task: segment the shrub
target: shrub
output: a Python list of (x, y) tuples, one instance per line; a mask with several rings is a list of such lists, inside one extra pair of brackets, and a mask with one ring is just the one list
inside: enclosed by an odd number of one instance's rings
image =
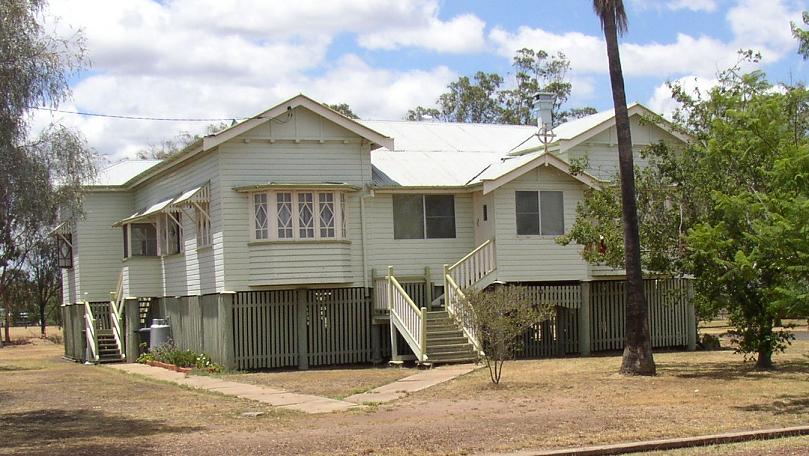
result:
[(483, 347), (484, 359), (489, 370), (491, 381), (495, 384), (499, 384), (502, 373), (502, 369), (505, 361), (511, 359), (521, 336), (534, 324), (551, 318), (552, 305), (546, 304), (535, 306), (528, 296), (525, 288), (514, 286), (500, 286), (490, 291), (482, 291), (470, 289), (464, 291), (466, 298), (464, 305), (470, 307), (469, 312), (472, 316), (472, 325)]

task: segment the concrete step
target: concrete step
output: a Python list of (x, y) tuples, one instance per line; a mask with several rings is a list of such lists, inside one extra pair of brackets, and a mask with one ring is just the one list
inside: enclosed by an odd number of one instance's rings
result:
[(468, 342), (467, 338), (462, 333), (452, 336), (432, 337), (432, 338), (428, 336), (428, 343), (435, 346), (442, 345), (463, 344)]
[(443, 354), (432, 356), (428, 355), (428, 362), (432, 364), (446, 364), (465, 363), (476, 362), (478, 359), (477, 355), (473, 354), (469, 354), (465, 353), (459, 354), (449, 353), (451, 354)]

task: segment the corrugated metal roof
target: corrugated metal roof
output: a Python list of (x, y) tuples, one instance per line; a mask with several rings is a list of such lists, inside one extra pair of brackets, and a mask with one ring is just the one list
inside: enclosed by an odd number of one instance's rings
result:
[(99, 171), (95, 179), (88, 185), (93, 186), (117, 186), (122, 185), (141, 173), (160, 163), (160, 160), (124, 160), (111, 165)]
[[(541, 155), (536, 149), (543, 146), (536, 135), (538, 129), (534, 126), (437, 122), (384, 121), (359, 121), (369, 127), (394, 138), (396, 150), (378, 149), (371, 153), (374, 184), (382, 186), (459, 186), (480, 182), (483, 178), (494, 179)], [(586, 132), (613, 117), (613, 110), (608, 110), (562, 124), (555, 128), (553, 141), (568, 140)], [(534, 150), (520, 156), (520, 150)]]

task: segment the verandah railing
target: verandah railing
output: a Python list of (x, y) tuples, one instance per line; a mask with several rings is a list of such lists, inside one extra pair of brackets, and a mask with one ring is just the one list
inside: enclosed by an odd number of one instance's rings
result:
[(93, 316), (92, 307), (88, 301), (84, 301), (84, 306), (85, 310), (84, 314), (85, 326), (85, 331), (88, 351), (86, 362), (97, 362), (99, 359), (99, 355), (98, 340), (96, 334), (96, 321)]
[(387, 277), (387, 300), (389, 308), (391, 325), (396, 327), (413, 351), (417, 359), (422, 362), (427, 361), (427, 308), (417, 306), (393, 274), (393, 267), (389, 266)]

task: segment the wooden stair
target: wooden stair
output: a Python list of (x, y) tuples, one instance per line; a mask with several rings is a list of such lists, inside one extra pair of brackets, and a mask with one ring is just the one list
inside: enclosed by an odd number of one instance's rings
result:
[(434, 365), (439, 364), (446, 364), (476, 362), (479, 358), (473, 346), (464, 334), (463, 330), (445, 310), (435, 310), (427, 312), (427, 363)]
[(97, 330), (98, 345), (99, 351), (99, 356), (98, 363), (106, 363), (123, 362), (123, 357), (121, 352), (116, 342), (112, 329), (107, 329), (105, 330)]

